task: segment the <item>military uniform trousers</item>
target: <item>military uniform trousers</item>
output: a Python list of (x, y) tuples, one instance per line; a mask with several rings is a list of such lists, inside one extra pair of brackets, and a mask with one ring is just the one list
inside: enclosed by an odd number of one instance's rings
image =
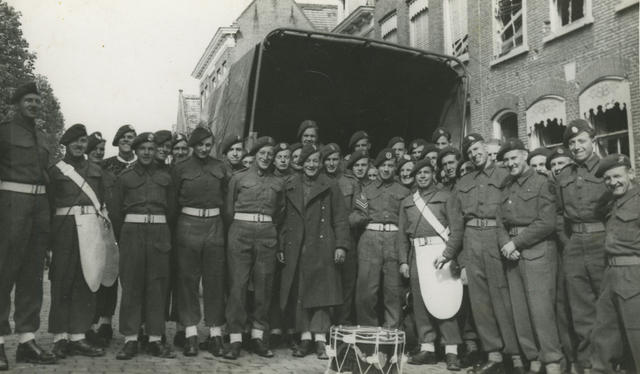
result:
[(566, 278), (563, 270), (562, 255), (560, 252), (558, 258), (558, 266), (556, 296), (556, 318), (561, 346), (564, 354), (568, 362), (576, 362), (576, 342), (577, 340), (571, 317), (571, 311), (568, 298), (566, 283)]
[(43, 272), (44, 260), (50, 228), (49, 203), (46, 195), (31, 195), (8, 191), (0, 191), (0, 226), (2, 230), (0, 237), (0, 336), (12, 334), (9, 322), (9, 317), (11, 306), (11, 292), (15, 285), (14, 302), (15, 306), (14, 319), (16, 333), (36, 332), (40, 325), (40, 313), (42, 302), (43, 288)]
[(538, 360), (544, 363), (552, 363), (559, 362), (563, 359), (556, 319), (556, 294), (557, 284), (556, 279), (558, 266), (556, 244), (552, 241), (544, 241), (521, 251), (521, 258), (517, 261), (509, 261), (506, 266), (507, 270), (507, 277), (517, 336), (521, 348), (527, 360)]
[(55, 216), (52, 221), (53, 236), (52, 247), (52, 262), (49, 274), (51, 282), (51, 306), (49, 314), (49, 332), (54, 334), (65, 333), (78, 334), (86, 332), (91, 326), (96, 304), (95, 294), (90, 290), (85, 280), (82, 269), (75, 219), (73, 216)]
[[(351, 325), (355, 324), (355, 310), (354, 303), (356, 291), (356, 287), (358, 268), (358, 260), (357, 251), (351, 250), (346, 252), (345, 260), (340, 268), (342, 280), (343, 304), (335, 308), (335, 320), (336, 324)], [(357, 237), (353, 229), (351, 232), (352, 243), (357, 243)]]
[[(230, 333), (243, 333), (248, 316), (253, 329), (265, 331), (269, 329), (268, 318), (271, 304), (276, 263), (277, 237), (275, 225), (271, 223), (248, 222), (235, 220), (230, 226), (228, 236), (228, 250), (227, 257), (229, 269), (230, 289), (226, 309), (226, 319)], [(254, 285), (253, 306), (250, 317), (247, 312), (247, 289), (250, 281)]]
[(439, 333), (441, 338), (439, 342), (443, 345), (457, 345), (462, 343), (459, 325), (456, 316), (443, 320), (438, 319), (432, 316), (428, 311), (423, 300), (420, 287), (417, 264), (415, 256), (415, 252), (411, 254), (410, 267), (410, 278), (411, 290), (413, 297), (413, 311), (418, 337), (417, 335), (418, 343), (434, 343)]
[(628, 342), (628, 347), (635, 362), (635, 372), (640, 374), (640, 264), (630, 266), (611, 266), (606, 268), (602, 285), (602, 292), (597, 302), (597, 317), (593, 331), (592, 340), (595, 352), (594, 371), (611, 373), (615, 372), (610, 361), (615, 360), (619, 361), (624, 351), (623, 341)]
[(484, 350), (488, 352), (502, 351), (503, 353), (512, 355), (519, 354), (519, 350), (516, 336), (507, 280), (497, 241), (496, 228), (479, 228), (469, 227), (465, 229), (463, 240), (466, 259), (466, 264), (469, 292), (473, 317)]
[(603, 274), (605, 266), (604, 248), (605, 242), (605, 232), (598, 233), (572, 233), (568, 243), (563, 252), (563, 263), (569, 300), (574, 327), (578, 339), (577, 354), (577, 359), (580, 364), (586, 367), (590, 367), (592, 354), (591, 335), (596, 318), (596, 302), (600, 293)]
[(358, 244), (358, 272), (356, 290), (356, 302), (357, 322), (362, 325), (379, 326), (377, 308), (379, 291), (382, 287), (382, 294), (384, 309), (384, 327), (391, 328), (398, 328), (401, 320), (402, 294), (401, 276), (399, 270), (399, 254), (395, 243), (397, 232), (384, 232), (365, 230)]
[(185, 326), (197, 325), (201, 319), (201, 313), (199, 291), (199, 285), (202, 278), (205, 326), (220, 326), (224, 324), (225, 302), (225, 281), (226, 263), (224, 245), (224, 229), (222, 220), (220, 216), (206, 218), (189, 216), (182, 213), (178, 219), (175, 233), (176, 237), (176, 250), (178, 266), (177, 290), (178, 302), (178, 313), (181, 323)]
[(469, 293), (469, 289), (468, 285), (463, 285), (463, 297), (460, 309), (457, 315), (458, 323), (460, 329), (462, 333), (462, 339), (465, 341), (476, 341), (479, 339), (476, 330), (475, 321), (474, 323), (471, 307), (471, 303)]
[(121, 230), (119, 243), (120, 251), (120, 281), (122, 290), (119, 323), (120, 331), (125, 336), (137, 335), (140, 327), (144, 321), (146, 334), (158, 337), (164, 333), (165, 325), (165, 307), (169, 278), (170, 234), (168, 224), (162, 224), (124, 223)]
[(330, 307), (304, 308), (301, 292), (304, 290), (303, 279), (299, 274), (300, 266), (298, 266), (291, 288), (291, 293), (288, 298), (288, 304), (285, 309), (285, 315), (292, 316), (295, 322), (295, 330), (299, 332), (324, 333), (328, 333), (331, 326), (331, 320)]
[(272, 289), (272, 300), (269, 312), (269, 325), (271, 330), (278, 329), (293, 329), (294, 324), (291, 320), (288, 310), (283, 312), (279, 304), (280, 287), (282, 275), (282, 264), (276, 262), (276, 268), (274, 276), (274, 283)]

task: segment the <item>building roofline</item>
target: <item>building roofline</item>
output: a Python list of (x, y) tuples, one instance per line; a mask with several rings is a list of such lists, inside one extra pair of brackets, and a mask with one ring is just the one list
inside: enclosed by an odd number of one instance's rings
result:
[(226, 27), (222, 27), (218, 28), (216, 32), (210, 41), (191, 74), (192, 78), (200, 79), (205, 72), (207, 66), (215, 54), (222, 45), (228, 36), (235, 35), (239, 30), (239, 26), (233, 26)]
[(373, 6), (364, 5), (360, 6), (350, 13), (349, 16), (344, 19), (337, 25), (336, 25), (332, 31), (336, 33), (343, 32), (348, 26), (361, 17), (367, 13), (373, 14), (374, 10)]

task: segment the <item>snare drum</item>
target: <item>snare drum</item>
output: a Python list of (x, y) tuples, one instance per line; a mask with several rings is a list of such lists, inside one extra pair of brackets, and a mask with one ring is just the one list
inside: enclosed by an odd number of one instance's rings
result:
[(378, 327), (360, 326), (333, 326), (330, 331), (330, 339), (327, 348), (327, 354), (330, 359), (325, 374), (344, 373), (353, 373), (368, 374), (372, 373), (387, 374), (401, 374), (407, 359), (404, 354), (405, 342), (405, 333), (401, 330)]

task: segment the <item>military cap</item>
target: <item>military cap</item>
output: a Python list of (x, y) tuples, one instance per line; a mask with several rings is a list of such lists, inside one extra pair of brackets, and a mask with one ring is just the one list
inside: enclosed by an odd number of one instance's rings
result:
[(324, 145), (321, 149), (322, 157), (325, 158), (332, 154), (336, 153), (341, 154), (341, 150), (339, 146), (335, 143), (331, 143)]
[(594, 136), (595, 132), (594, 128), (589, 124), (589, 122), (583, 119), (577, 119), (570, 122), (566, 128), (563, 134), (563, 142), (566, 146), (570, 139), (578, 135), (582, 132), (587, 132), (590, 136)]
[(549, 156), (547, 158), (546, 165), (547, 169), (551, 170), (551, 161), (556, 158), (563, 157), (567, 157), (571, 159), (573, 159), (572, 153), (566, 148), (562, 146), (559, 146), (551, 152)]
[(595, 177), (602, 178), (605, 172), (613, 168), (617, 167), (624, 166), (631, 169), (631, 163), (629, 157), (623, 154), (611, 154), (603, 158), (600, 162), (596, 172)]
[(442, 128), (437, 128), (432, 135), (432, 139), (431, 137), (433, 143), (436, 143), (439, 138), (443, 136), (445, 136), (449, 142), (451, 139), (451, 133), (448, 131)]
[(133, 132), (135, 136), (136, 132), (132, 125), (128, 124), (125, 124), (118, 129), (114, 137), (112, 144), (114, 146), (118, 146), (119, 141), (125, 134), (129, 132)]
[(187, 139), (185, 135), (180, 133), (174, 133), (172, 137), (172, 147), (175, 147), (179, 142), (183, 141), (187, 142)]
[(522, 150), (526, 151), (527, 150), (523, 143), (520, 139), (516, 138), (508, 138), (504, 143), (499, 150), (497, 154), (497, 160), (501, 162), (503, 158), (506, 153), (513, 150)]
[(460, 152), (457, 148), (451, 146), (447, 146), (439, 151), (437, 160), (437, 164), (439, 168), (442, 168), (442, 160), (445, 156), (450, 155), (455, 155), (458, 160), (462, 160), (462, 156)]
[(40, 93), (36, 82), (29, 82), (24, 84), (16, 89), (11, 97), (10, 102), (12, 104), (18, 104), (25, 95), (32, 94), (40, 95)]
[(253, 156), (262, 148), (268, 146), (275, 146), (275, 141), (272, 137), (268, 136), (265, 136), (258, 138), (248, 154)]
[(400, 170), (406, 163), (415, 161), (407, 154), (404, 154), (398, 162), (396, 170), (396, 174), (398, 174), (399, 176)]
[(284, 142), (279, 142), (281, 143), (276, 144), (275, 149), (275, 154), (277, 154), (280, 152), (290, 150), (290, 148), (288, 144)]
[(425, 167), (429, 167), (433, 173), (435, 171), (433, 166), (430, 161), (431, 160), (424, 159), (423, 160), (419, 160), (415, 165), (411, 172), (410, 176), (415, 176), (421, 169)]
[(319, 131), (319, 127), (315, 121), (306, 119), (308, 120), (306, 120), (302, 121), (298, 129), (297, 136), (298, 140), (302, 135), (304, 131), (310, 128), (314, 128), (317, 132)]
[(405, 143), (405, 141), (402, 137), (396, 136), (398, 137), (394, 137), (388, 142), (387, 147), (388, 148), (392, 148), (395, 144), (400, 143)]
[(172, 137), (171, 131), (167, 130), (159, 130), (154, 133), (154, 135), (155, 141), (157, 145), (161, 145), (167, 141), (171, 141)]
[(226, 138), (221, 144), (221, 149), (223, 154), (226, 154), (233, 145), (238, 144), (238, 143), (243, 144), (243, 139), (240, 135), (236, 135)]
[(148, 142), (153, 142), (155, 145), (155, 136), (153, 133), (149, 132), (144, 132), (140, 134), (136, 136), (136, 137), (133, 141), (131, 147), (135, 150), (142, 144)]
[(212, 132), (207, 128), (199, 126), (194, 129), (189, 138), (188, 145), (188, 146), (193, 147), (201, 142), (206, 139), (213, 136)]
[(106, 141), (102, 136), (101, 132), (95, 132), (91, 134), (90, 134), (88, 138), (88, 143), (86, 151), (87, 155), (88, 154), (92, 151), (101, 143), (106, 143)]
[(427, 141), (421, 138), (417, 138), (419, 139), (415, 139), (411, 142), (409, 147), (410, 151), (412, 151), (417, 148), (421, 146), (425, 146), (429, 143)]
[(381, 150), (375, 159), (373, 163), (375, 167), (379, 167), (382, 163), (388, 160), (395, 160), (395, 158), (393, 154), (393, 150), (389, 148), (384, 148), (386, 149)]
[(70, 143), (83, 136), (87, 136), (86, 127), (82, 124), (78, 123), (73, 125), (66, 130), (60, 139), (60, 144), (67, 146)]
[(348, 145), (349, 149), (353, 149), (356, 143), (362, 139), (369, 139), (369, 136), (367, 132), (361, 130), (356, 132), (350, 137)]
[(551, 153), (551, 150), (545, 147), (539, 147), (529, 153), (527, 160), (528, 164), (532, 158), (538, 156), (543, 156), (548, 158)]
[(290, 148), (292, 154), (297, 150), (303, 147), (301, 143), (295, 143), (291, 145)]
[(435, 144), (431, 143), (426, 143), (425, 147), (422, 153), (424, 158), (428, 153), (434, 152), (439, 153), (439, 149)]
[(368, 152), (360, 150), (355, 152), (351, 154), (347, 163), (347, 168), (350, 169), (353, 167), (356, 162), (364, 158), (369, 158)]
[(484, 139), (480, 134), (476, 133), (472, 133), (467, 135), (466, 135), (463, 140), (462, 148), (462, 152), (465, 156), (466, 155), (469, 148), (470, 147), (475, 143), (479, 141), (484, 141)]
[(309, 144), (303, 146), (299, 157), (298, 162), (299, 165), (303, 165), (306, 160), (312, 155), (316, 153), (321, 152), (320, 151), (317, 146)]

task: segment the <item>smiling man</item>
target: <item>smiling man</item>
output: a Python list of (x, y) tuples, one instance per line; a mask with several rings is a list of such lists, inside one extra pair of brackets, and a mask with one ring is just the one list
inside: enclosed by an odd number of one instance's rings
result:
[(102, 136), (101, 132), (95, 132), (88, 136), (88, 142), (86, 152), (89, 160), (97, 164), (101, 164), (104, 158), (106, 140)]
[(242, 162), (242, 159), (244, 154), (243, 141), (242, 137), (238, 135), (239, 136), (232, 136), (227, 138), (221, 143), (221, 147), (220, 149), (223, 156), (223, 161), (231, 174), (236, 173), (245, 169), (245, 167)]
[(132, 125), (127, 124), (120, 127), (116, 133), (113, 140), (112, 145), (118, 147), (118, 155), (105, 159), (103, 164), (103, 168), (110, 172), (116, 177), (124, 170), (131, 167), (135, 163), (137, 159), (136, 155), (133, 151), (131, 145), (136, 136), (136, 131)]
[(156, 161), (159, 166), (168, 169), (171, 164), (172, 143), (172, 133), (168, 130), (159, 130), (154, 133), (154, 137), (157, 148), (156, 153)]
[(299, 127), (297, 135), (302, 145), (313, 145), (318, 146), (319, 142), (319, 127), (315, 121), (309, 119), (302, 121)]

